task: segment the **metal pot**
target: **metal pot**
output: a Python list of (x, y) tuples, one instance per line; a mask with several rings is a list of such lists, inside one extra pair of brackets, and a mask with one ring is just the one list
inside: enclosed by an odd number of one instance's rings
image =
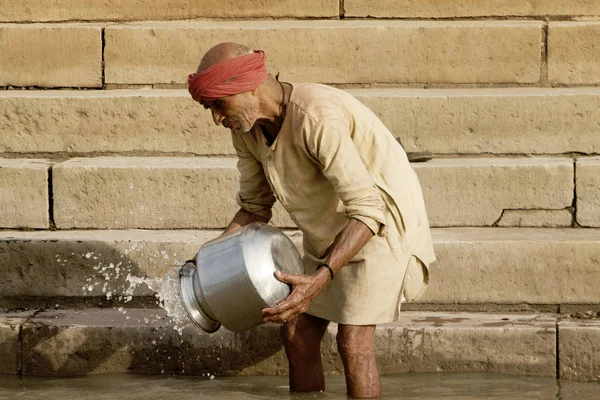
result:
[(197, 254), (196, 263), (188, 262), (180, 269), (180, 288), (183, 305), (192, 321), (205, 331), (211, 333), (217, 331), (221, 325), (234, 332), (241, 332), (263, 323), (261, 309), (267, 307), (275, 306), (289, 296), (291, 290), (288, 285), (277, 280), (273, 274), (278, 270), (293, 274), (303, 274), (303, 264), (299, 253), (292, 241), (278, 229), (262, 223), (251, 223), (232, 235), (228, 235), (206, 243), (202, 246)]

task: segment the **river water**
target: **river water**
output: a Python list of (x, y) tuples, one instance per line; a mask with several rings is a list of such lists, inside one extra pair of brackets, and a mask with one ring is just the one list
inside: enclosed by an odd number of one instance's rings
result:
[[(209, 379), (198, 377), (149, 376), (128, 374), (111, 374), (72, 378), (43, 378), (7, 376), (0, 376), (0, 399), (59, 400), (193, 400), (201, 399), (213, 400), (271, 399), (316, 399), (329, 400), (346, 399), (344, 381), (342, 376), (327, 377), (327, 389), (326, 393), (289, 394), (286, 377), (242, 377)], [(429, 373), (425, 374), (405, 374), (394, 376), (383, 376), (382, 381), (384, 399), (421, 400), (466, 400), (470, 399), (543, 400), (600, 400), (600, 383), (558, 381), (553, 378), (532, 378), (486, 373)]]

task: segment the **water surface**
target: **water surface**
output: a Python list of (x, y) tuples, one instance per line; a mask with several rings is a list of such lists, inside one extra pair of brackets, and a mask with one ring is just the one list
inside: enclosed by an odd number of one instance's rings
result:
[[(344, 381), (341, 376), (327, 377), (327, 393), (289, 394), (287, 377), (242, 377), (209, 379), (205, 377), (153, 376), (126, 374), (111, 374), (72, 378), (43, 378), (7, 376), (0, 376), (0, 400), (16, 399), (47, 400), (182, 400), (212, 399), (217, 400), (272, 399), (306, 400), (311, 399), (331, 400), (346, 399)], [(600, 383), (558, 381), (553, 378), (532, 378), (486, 373), (430, 373), (426, 374), (406, 374), (382, 377), (383, 398), (409, 400), (423, 399), (432, 400), (504, 399), (509, 400), (600, 400)]]

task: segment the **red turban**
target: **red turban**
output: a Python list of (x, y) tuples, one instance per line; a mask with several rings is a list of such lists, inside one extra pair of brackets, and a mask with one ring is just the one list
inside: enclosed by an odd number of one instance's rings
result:
[(190, 74), (188, 78), (188, 89), (193, 99), (199, 102), (201, 98), (211, 101), (227, 96), (234, 95), (254, 90), (264, 83), (268, 75), (265, 64), (266, 56), (263, 51), (254, 51), (253, 53), (241, 56), (221, 62), (196, 74)]

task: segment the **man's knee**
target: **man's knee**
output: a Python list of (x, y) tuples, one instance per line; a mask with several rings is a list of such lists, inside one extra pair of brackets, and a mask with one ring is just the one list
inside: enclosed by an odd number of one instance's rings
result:
[(315, 317), (304, 314), (301, 314), (296, 320), (285, 323), (280, 327), (282, 341), (287, 351), (305, 351), (312, 348), (318, 348), (322, 338), (328, 325), (328, 321)]
[(360, 356), (370, 355), (373, 351), (375, 326), (373, 325), (360, 326), (356, 325), (346, 325), (340, 324), (338, 327), (338, 332), (336, 338), (338, 349), (338, 351), (343, 358), (350, 358)]

